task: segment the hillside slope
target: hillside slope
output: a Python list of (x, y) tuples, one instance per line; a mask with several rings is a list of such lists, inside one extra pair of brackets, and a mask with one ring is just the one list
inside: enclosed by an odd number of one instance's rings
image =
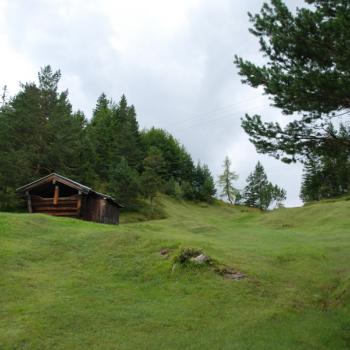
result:
[[(122, 225), (117, 227), (35, 214), (0, 214), (0, 349), (309, 349), (350, 349), (350, 214), (350, 201), (314, 204), (303, 208), (282, 209), (269, 213), (238, 207), (232, 208), (222, 204), (212, 206), (183, 203), (164, 198), (163, 203), (169, 217), (164, 220)], [(246, 273), (247, 278), (239, 281), (227, 280), (210, 269), (177, 267), (172, 271), (172, 258), (181, 247), (199, 247), (220, 263)], [(160, 256), (160, 250), (166, 248), (171, 252), (169, 257)]]

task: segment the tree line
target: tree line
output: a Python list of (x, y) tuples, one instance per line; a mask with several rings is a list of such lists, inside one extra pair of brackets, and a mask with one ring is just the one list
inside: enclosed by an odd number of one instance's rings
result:
[(286, 199), (286, 191), (276, 185), (274, 185), (268, 180), (267, 175), (263, 166), (260, 162), (257, 163), (253, 172), (247, 177), (246, 181), (247, 183), (243, 190), (235, 188), (234, 183), (238, 178), (238, 174), (231, 169), (231, 161), (227, 156), (223, 163), (223, 173), (219, 176), (218, 183), (220, 190), (220, 196), (232, 204), (238, 204), (258, 208), (262, 210), (267, 210), (272, 207), (282, 207), (283, 203)]
[[(59, 91), (58, 86), (61, 76), (60, 71), (53, 71), (49, 65), (40, 70), (37, 83), (32, 82), (21, 84), (19, 93), (9, 98), (4, 90), (0, 112), (0, 209), (7, 210), (18, 208), (22, 201), (16, 196), (15, 188), (53, 172), (58, 173), (113, 196), (129, 209), (137, 208), (142, 198), (146, 198), (152, 203), (158, 191), (180, 199), (212, 202), (216, 194), (215, 181), (207, 165), (199, 162), (195, 164), (186, 149), (169, 133), (162, 129), (152, 128), (148, 130), (140, 130), (134, 105), (129, 105), (124, 94), (117, 103), (102, 93), (98, 98), (90, 122), (81, 111), (74, 112), (68, 98), (68, 91)], [(247, 186), (243, 191), (237, 191), (232, 184), (239, 177), (231, 169), (231, 161), (226, 157), (224, 164), (224, 170), (217, 183), (221, 191), (221, 195), (232, 204), (238, 203), (266, 210), (274, 200), (281, 202), (285, 197), (285, 192), (269, 182), (262, 166), (259, 162), (254, 172), (249, 176)]]
[(124, 95), (117, 104), (103, 93), (99, 96), (90, 121), (79, 111), (74, 112), (68, 98), (68, 91), (59, 91), (58, 86), (61, 76), (60, 71), (53, 71), (50, 66), (46, 66), (38, 73), (38, 83), (30, 82), (21, 85), (20, 90), (15, 96), (9, 97), (4, 90), (0, 112), (0, 209), (5, 210), (17, 208), (20, 204), (20, 200), (15, 193), (15, 188), (53, 172), (56, 172), (92, 187), (98, 191), (106, 192), (115, 197), (128, 208), (136, 207), (140, 198), (147, 198), (152, 202), (157, 192), (162, 191), (168, 194), (191, 200), (212, 201), (216, 193), (214, 180), (208, 166), (200, 163), (195, 164), (187, 150), (171, 134), (161, 129), (140, 130), (134, 106), (129, 105)]

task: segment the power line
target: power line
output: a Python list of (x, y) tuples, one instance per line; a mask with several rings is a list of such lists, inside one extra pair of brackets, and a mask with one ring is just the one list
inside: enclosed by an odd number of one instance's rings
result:
[(254, 109), (245, 110), (243, 113), (243, 111), (231, 112), (227, 113), (227, 112), (221, 115), (217, 115), (216, 118), (210, 118), (202, 119), (198, 121), (200, 123), (193, 123), (190, 125), (179, 127), (176, 126), (171, 129), (173, 129), (179, 131), (185, 130), (191, 128), (192, 128), (196, 125), (201, 124), (210, 125), (219, 121), (238, 116), (242, 116), (247, 112), (252, 112), (260, 110), (260, 106), (256, 106), (252, 108)]
[(223, 106), (206, 112), (195, 114), (188, 114), (189, 118), (185, 118), (180, 120), (176, 120), (172, 122), (171, 122), (167, 125), (172, 125), (176, 124), (176, 125), (188, 122), (188, 121), (198, 119), (210, 114), (211, 115), (219, 114), (222, 112), (226, 112), (226, 110), (228, 110), (232, 108), (236, 109), (236, 107), (240, 107), (240, 106), (244, 107), (244, 104), (251, 101), (257, 100), (261, 98), (261, 96), (256, 97), (245, 100), (240, 101), (240, 102)]

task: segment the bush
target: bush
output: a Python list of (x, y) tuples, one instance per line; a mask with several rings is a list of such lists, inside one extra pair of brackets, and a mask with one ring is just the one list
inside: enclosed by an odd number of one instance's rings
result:
[(204, 252), (200, 249), (196, 248), (181, 248), (180, 252), (174, 257), (174, 263), (185, 264), (191, 261), (190, 260), (190, 259), (198, 256), (203, 253)]

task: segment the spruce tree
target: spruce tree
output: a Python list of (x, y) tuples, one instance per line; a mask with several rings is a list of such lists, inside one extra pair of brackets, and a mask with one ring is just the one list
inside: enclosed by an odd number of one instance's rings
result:
[[(333, 144), (328, 144), (326, 151), (320, 154), (314, 154), (307, 159), (304, 166), (303, 178), (300, 197), (305, 202), (340, 196), (347, 194), (350, 190), (350, 148), (342, 144), (335, 145)], [(350, 128), (341, 124), (338, 131), (334, 130), (333, 132), (341, 137), (350, 137)]]
[(8, 199), (1, 201), (1, 205), (6, 202), (6, 206), (11, 206), (10, 202), (16, 203), (14, 189), (22, 184), (53, 172), (58, 172), (64, 175), (76, 177), (76, 175), (82, 173), (80, 158), (84, 145), (81, 141), (86, 121), (81, 113), (72, 113), (72, 108), (69, 102), (67, 91), (58, 92), (58, 84), (61, 76), (60, 71), (53, 72), (50, 66), (46, 66), (38, 73), (39, 84), (33, 83), (21, 84), (21, 90), (1, 108), (1, 116), (2, 136), (0, 142), (0, 158), (4, 164), (0, 168), (0, 178), (3, 179), (1, 193)]
[(103, 191), (107, 190), (113, 168), (114, 170), (123, 159), (127, 162), (128, 166), (138, 171), (142, 170), (142, 162), (144, 155), (138, 123), (136, 119), (136, 113), (133, 106), (129, 106), (124, 95), (121, 98), (119, 103), (115, 104), (112, 100), (108, 100), (105, 94), (101, 94), (97, 101), (92, 120), (87, 128), (88, 137), (94, 148), (95, 158), (93, 162), (95, 171), (98, 177), (96, 187)]
[(189, 191), (195, 200), (201, 201), (212, 202), (215, 195), (216, 191), (214, 180), (208, 167), (206, 164), (202, 165), (198, 162), (194, 172), (194, 176), (192, 185), (194, 189)]
[(221, 197), (225, 197), (231, 204), (234, 204), (238, 191), (233, 185), (233, 182), (237, 180), (238, 176), (235, 172), (231, 170), (231, 161), (226, 155), (223, 165), (223, 172), (219, 177), (218, 184), (221, 189), (221, 194), (220, 192)]
[(258, 208), (262, 210), (266, 210), (269, 208), (273, 201), (277, 201), (278, 206), (281, 206), (282, 202), (286, 199), (286, 194), (285, 190), (273, 185), (269, 182), (266, 174), (262, 164), (258, 162), (253, 172), (248, 176), (247, 180), (247, 184), (243, 191), (242, 198), (242, 202), (246, 205), (252, 207)]
[(107, 99), (106, 95), (103, 92), (98, 98), (96, 105), (93, 111), (93, 117), (87, 127), (87, 139), (93, 150), (94, 157), (92, 159), (92, 165), (97, 178), (95, 185), (100, 191), (104, 191), (108, 185), (109, 177), (112, 168), (117, 167), (118, 161), (112, 162), (113, 155), (116, 151), (116, 146), (113, 142), (113, 133), (112, 122), (115, 106), (113, 102)]
[(140, 194), (140, 182), (139, 175), (136, 170), (130, 167), (124, 157), (122, 157), (119, 163), (115, 167), (111, 169), (111, 173), (109, 177), (108, 189), (108, 193), (117, 199), (124, 206), (129, 209), (134, 207), (137, 203), (137, 199)]
[(39, 107), (42, 121), (46, 122), (45, 133), (37, 136), (46, 144), (40, 150), (41, 154), (42, 168), (41, 174), (44, 174), (55, 171), (67, 176), (71, 176), (75, 178), (77, 174), (81, 173), (79, 153), (84, 145), (82, 143), (82, 136), (83, 130), (86, 124), (86, 120), (82, 112), (73, 113), (71, 104), (68, 99), (68, 91), (58, 92), (58, 84), (61, 77), (60, 71), (53, 72), (50, 66), (46, 66), (39, 72), (39, 83), (40, 103)]
[(144, 171), (141, 175), (141, 190), (145, 197), (150, 200), (151, 205), (153, 205), (153, 201), (156, 196), (158, 192), (162, 191), (163, 187), (163, 181), (161, 176), (163, 169), (163, 160), (160, 152), (156, 148), (152, 148), (149, 152), (146, 158), (144, 159), (143, 164)]
[(123, 95), (117, 107), (114, 112), (112, 125), (113, 133), (113, 145), (115, 145), (115, 157), (119, 158), (124, 157), (130, 166), (138, 170), (140, 170), (144, 156), (144, 152), (142, 146), (141, 135), (140, 137), (139, 126), (136, 117), (136, 112), (134, 106), (128, 106), (128, 104), (125, 95)]
[(320, 163), (318, 159), (310, 159), (304, 166), (303, 172), (302, 183), (300, 193), (300, 198), (305, 202), (319, 200), (322, 198), (321, 193), (322, 183), (323, 185), (322, 173)]

